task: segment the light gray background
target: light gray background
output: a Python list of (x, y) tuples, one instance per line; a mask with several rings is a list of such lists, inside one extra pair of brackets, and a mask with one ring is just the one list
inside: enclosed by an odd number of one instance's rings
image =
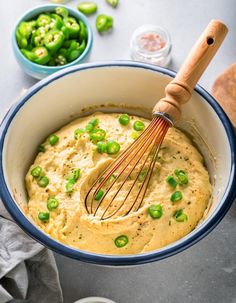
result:
[[(200, 242), (184, 252), (168, 259), (144, 266), (123, 269), (119, 268), (107, 268), (84, 264), (56, 254), (56, 258), (64, 293), (65, 303), (71, 303), (75, 300), (87, 296), (104, 296), (112, 299), (119, 303), (232, 303), (236, 301), (236, 206), (234, 205), (224, 219), (212, 233)], [(113, 15), (115, 23), (113, 33), (101, 37), (97, 33), (94, 25), (95, 17), (89, 17), (94, 30), (94, 46), (89, 61), (116, 59), (129, 59), (129, 40), (134, 29), (143, 24), (151, 23), (166, 27), (171, 34), (173, 45), (173, 60), (170, 68), (177, 70), (195, 40), (212, 17), (222, 19), (228, 26), (230, 30), (227, 39), (212, 63), (205, 73), (200, 82), (209, 91), (214, 80), (219, 73), (236, 59), (236, 19), (235, 15), (236, 3), (232, 0), (120, 0), (119, 8), (115, 10), (106, 5), (105, 0), (95, 0), (99, 6), (99, 12)], [(37, 82), (23, 73), (15, 61), (11, 46), (11, 35), (13, 26), (17, 18), (28, 9), (38, 4), (50, 3), (45, 0), (0, 0), (0, 109), (0, 119), (11, 104), (28, 88)], [(79, 0), (71, 0), (68, 4), (75, 8)]]

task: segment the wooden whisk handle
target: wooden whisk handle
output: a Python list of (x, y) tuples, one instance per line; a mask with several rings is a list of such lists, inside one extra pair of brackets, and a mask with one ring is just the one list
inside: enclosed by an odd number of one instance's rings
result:
[(159, 112), (167, 113), (174, 122), (179, 119), (181, 115), (181, 105), (185, 103), (190, 99), (195, 86), (208, 65), (214, 56), (218, 49), (222, 43), (228, 31), (227, 26), (220, 21), (216, 20), (212, 20), (206, 28), (190, 52), (188, 56), (174, 79), (166, 86), (165, 91), (165, 97), (160, 100), (155, 106), (152, 113)]

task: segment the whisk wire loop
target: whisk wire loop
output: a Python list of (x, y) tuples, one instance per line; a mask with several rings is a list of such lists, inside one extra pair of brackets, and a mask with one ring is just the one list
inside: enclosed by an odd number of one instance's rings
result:
[[(140, 136), (129, 146), (127, 150), (122, 153), (115, 161), (110, 164), (107, 168), (95, 181), (92, 185), (85, 198), (85, 206), (87, 213), (97, 217), (103, 220), (113, 217), (117, 215), (124, 216), (128, 215), (132, 211), (137, 211), (142, 205), (155, 165), (160, 147), (166, 133), (170, 125), (171, 124), (160, 116), (154, 116), (150, 124)], [(121, 191), (125, 185), (130, 186), (122, 201), (117, 206), (115, 201)], [(114, 180), (111, 180), (105, 190), (100, 200), (96, 201), (95, 197), (100, 190), (105, 188), (104, 187), (109, 180), (109, 178), (116, 173)], [(108, 197), (108, 196), (115, 185), (118, 186), (114, 194)], [(131, 203), (128, 206), (128, 202), (131, 192), (134, 193)], [(144, 171), (144, 176), (140, 182), (140, 176)], [(134, 179), (132, 181), (131, 176), (135, 173)], [(97, 203), (95, 207), (94, 206), (95, 201)], [(115, 205), (115, 209), (111, 208)], [(122, 207), (125, 210), (122, 212)], [(140, 187), (138, 183), (141, 183)]]
[[(144, 141), (145, 137), (149, 130), (147, 129), (149, 128), (152, 129), (155, 125), (156, 119), (158, 118), (154, 118), (151, 122), (148, 128), (141, 134), (138, 139), (133, 142), (124, 152), (120, 154), (114, 163), (111, 163), (99, 177), (95, 180), (87, 194), (85, 198), (85, 206), (86, 210), (88, 213), (92, 213), (94, 198), (91, 202), (91, 209), (89, 212), (88, 205), (88, 199), (90, 194), (96, 185), (98, 184), (98, 185), (93, 193), (93, 198), (98, 192), (113, 173), (116, 169), (122, 163), (126, 156), (130, 151), (130, 150), (135, 148), (135, 146), (140, 144)], [(111, 170), (109, 174), (108, 171)], [(114, 180), (115, 184), (116, 180)]]
[[(137, 160), (132, 168), (130, 172), (122, 183), (109, 203), (106, 208), (101, 217), (101, 219), (107, 219), (114, 216), (125, 204), (130, 194), (134, 188), (138, 180), (141, 173), (144, 169), (147, 162), (151, 155), (153, 154), (153, 156), (147, 169), (147, 173), (145, 174), (144, 179), (137, 193), (136, 194), (134, 201), (131, 205), (127, 212), (125, 212), (123, 216), (125, 216), (129, 214), (134, 207), (144, 186), (147, 188), (148, 185), (152, 174), (153, 169), (155, 165), (159, 149), (161, 144), (157, 144), (157, 139), (162, 133), (163, 129), (161, 127), (156, 133), (156, 129), (154, 132), (154, 136), (152, 136), (152, 140), (151, 145), (150, 143), (148, 147), (150, 149), (146, 156), (144, 161), (138, 171), (134, 180), (123, 201), (120, 205), (113, 213), (108, 216), (105, 217), (105, 215), (115, 198), (119, 193), (121, 189), (125, 184), (125, 183), (136, 167), (137, 164), (143, 156), (145, 152), (141, 154), (141, 155)], [(139, 205), (136, 210), (137, 210), (141, 207), (146, 191), (145, 192), (142, 197), (140, 202)]]
[[(121, 171), (116, 178), (108, 188), (107, 190), (100, 201), (94, 213), (95, 216), (97, 212), (97, 211), (101, 205), (109, 191), (117, 181), (122, 174), (130, 164), (135, 157), (137, 159), (131, 168), (125, 176), (124, 180), (121, 184), (117, 190), (117, 191), (113, 197), (110, 201), (104, 213), (105, 214), (107, 210), (114, 200), (122, 188), (125, 184), (125, 183), (130, 176), (134, 170), (138, 162), (139, 162), (143, 155), (152, 143), (153, 139), (152, 135), (155, 131), (155, 130), (154, 126), (153, 128), (148, 135), (146, 140), (143, 144), (139, 144), (138, 150), (135, 153), (133, 149), (130, 153), (130, 155), (132, 155), (124, 166), (124, 167)], [(111, 177), (112, 174), (115, 170), (112, 169), (112, 171), (108, 173)], [(95, 190), (95, 194), (96, 196), (96, 192)], [(127, 158), (128, 157), (124, 158), (127, 159)]]

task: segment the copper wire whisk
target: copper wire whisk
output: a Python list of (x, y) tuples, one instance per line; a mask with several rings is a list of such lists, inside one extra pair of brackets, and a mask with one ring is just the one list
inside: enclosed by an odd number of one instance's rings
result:
[(128, 215), (130, 213), (138, 211), (143, 204), (147, 192), (149, 189), (150, 181), (158, 161), (158, 154), (165, 136), (169, 128), (174, 125), (175, 121), (179, 120), (181, 113), (181, 105), (187, 102), (191, 97), (194, 87), (213, 57), (223, 41), (228, 31), (227, 27), (221, 22), (217, 20), (212, 20), (207, 27), (191, 51), (175, 78), (166, 86), (165, 95), (155, 106), (153, 110), (153, 118), (150, 124), (136, 140), (122, 153), (108, 167), (94, 182), (88, 192), (85, 198), (85, 206), (87, 213), (102, 220)]

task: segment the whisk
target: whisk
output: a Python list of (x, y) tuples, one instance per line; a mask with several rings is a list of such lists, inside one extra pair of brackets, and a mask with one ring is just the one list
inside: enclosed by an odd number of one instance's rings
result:
[(181, 105), (185, 103), (190, 99), (195, 86), (197, 82), (208, 65), (223, 41), (228, 31), (227, 27), (221, 22), (217, 20), (212, 20), (206, 28), (192, 49), (181, 68), (174, 79), (165, 87), (165, 97), (158, 101), (153, 110), (153, 118), (149, 125), (138, 138), (105, 169), (92, 185), (85, 198), (85, 208), (88, 213), (101, 220), (105, 220), (111, 218), (126, 216), (130, 213), (138, 211), (143, 204), (156, 163), (158, 159), (158, 154), (165, 136), (168, 130), (174, 123), (180, 119), (181, 113)]

